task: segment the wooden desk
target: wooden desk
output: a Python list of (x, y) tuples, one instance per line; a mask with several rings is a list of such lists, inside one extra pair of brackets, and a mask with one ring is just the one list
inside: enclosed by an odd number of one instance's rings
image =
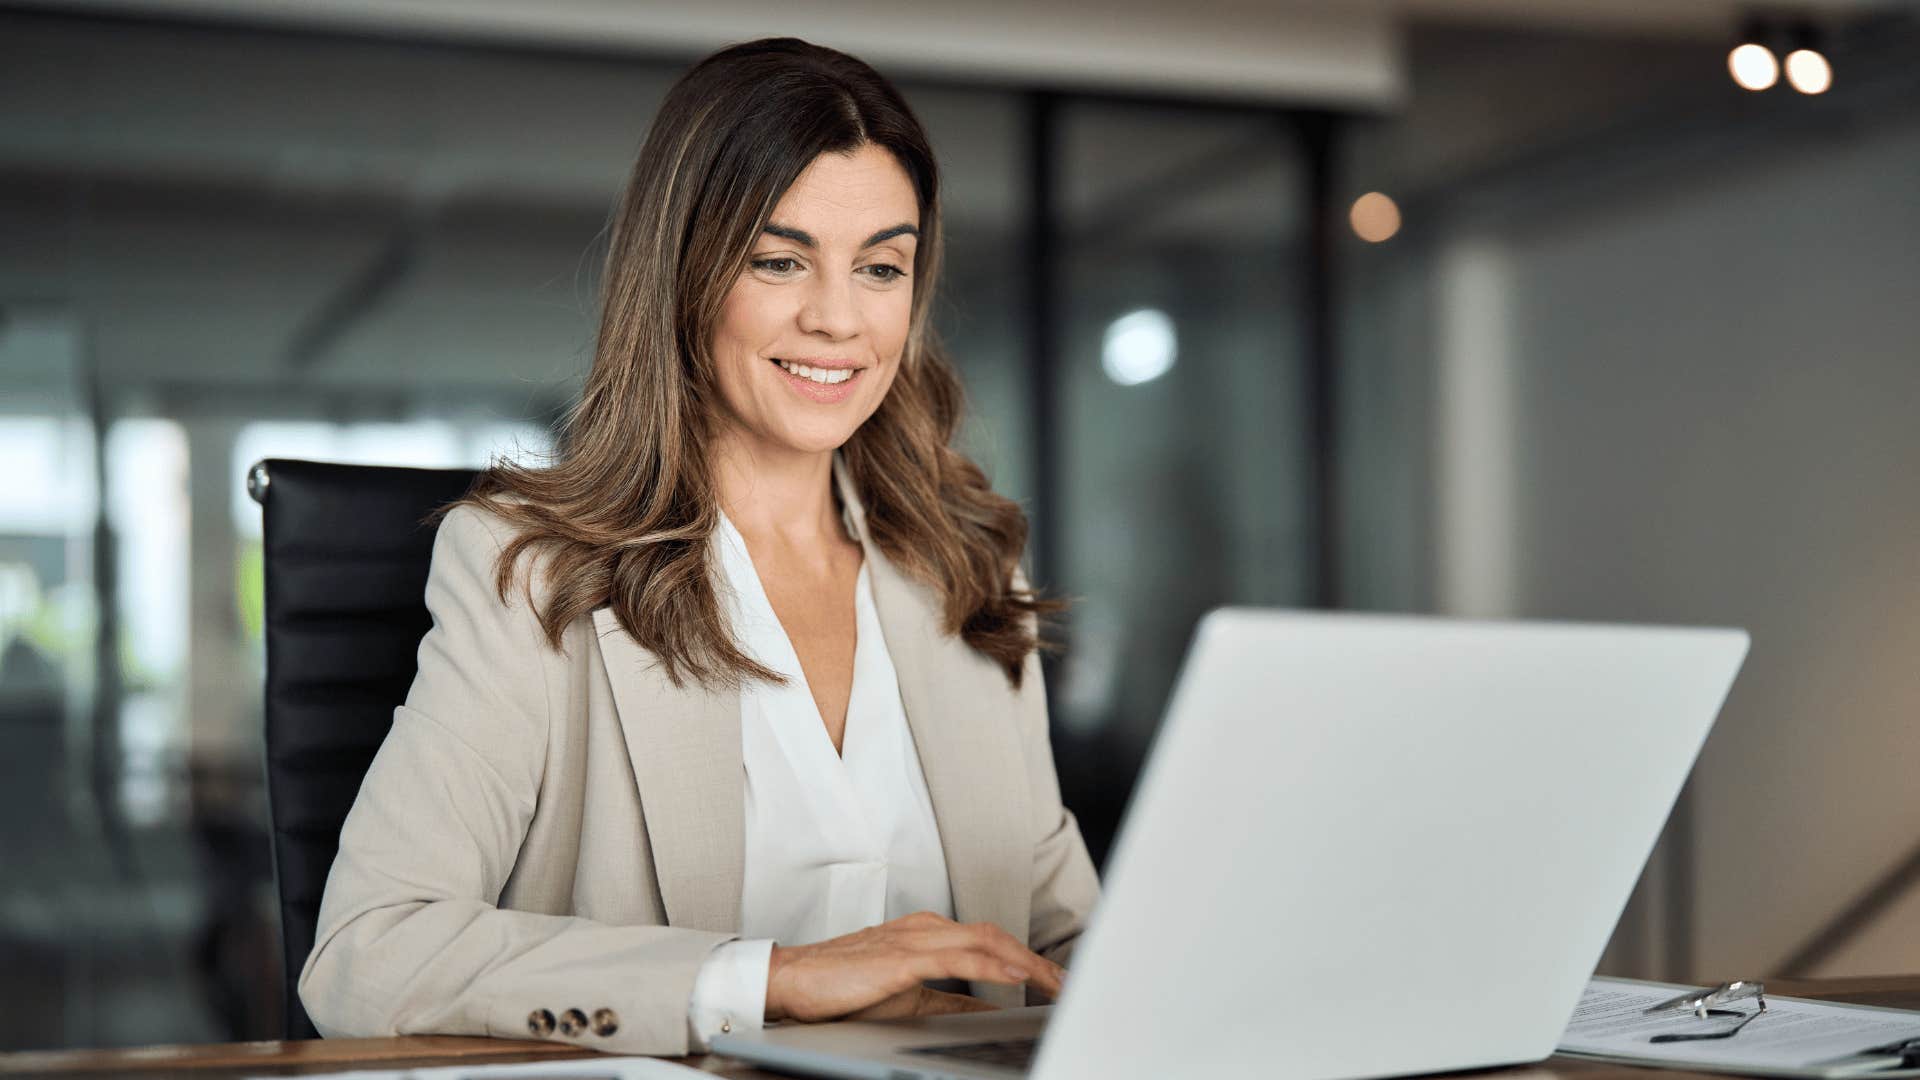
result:
[[(396, 1068), (594, 1058), (594, 1053), (548, 1043), (437, 1036), (419, 1036), (387, 1039), (291, 1041), (156, 1047), (120, 1050), (80, 1050), (0, 1054), (0, 1073), (8, 1076), (123, 1077), (151, 1080), (175, 1077), (234, 1077), (250, 1075), (298, 1075), (359, 1068)], [(1920, 976), (1824, 979), (1765, 979), (1769, 993), (1920, 1010)], [(1481, 1073), (1450, 1073), (1447, 1080), (1458, 1080), (1477, 1075), (1512, 1080), (1671, 1080), (1704, 1074), (1644, 1069), (1555, 1057), (1539, 1064)], [(758, 1080), (777, 1080), (775, 1075), (723, 1058), (708, 1056), (683, 1059), (685, 1063), (719, 1076)]]

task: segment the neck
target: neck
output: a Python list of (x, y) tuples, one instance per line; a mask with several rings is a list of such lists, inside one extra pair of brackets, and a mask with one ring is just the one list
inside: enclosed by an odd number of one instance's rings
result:
[(713, 476), (721, 509), (743, 535), (750, 537), (776, 537), (804, 545), (844, 535), (833, 499), (832, 451), (813, 453), (771, 450), (728, 433), (718, 440), (713, 455)]

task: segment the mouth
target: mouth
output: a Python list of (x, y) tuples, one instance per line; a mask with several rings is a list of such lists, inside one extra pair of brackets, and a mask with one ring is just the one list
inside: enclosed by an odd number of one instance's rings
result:
[(833, 367), (808, 365), (794, 361), (770, 358), (771, 362), (783, 371), (783, 379), (796, 393), (809, 402), (820, 404), (835, 404), (850, 397), (866, 369), (862, 367), (844, 366)]
[(783, 369), (791, 376), (825, 386), (832, 386), (847, 382), (858, 376), (863, 369), (855, 367), (817, 367), (772, 357), (772, 362)]

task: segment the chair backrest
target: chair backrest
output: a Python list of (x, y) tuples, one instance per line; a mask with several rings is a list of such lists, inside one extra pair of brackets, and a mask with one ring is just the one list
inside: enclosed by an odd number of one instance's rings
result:
[(418, 644), (431, 624), (423, 595), (436, 528), (427, 520), (434, 511), (467, 492), (475, 471), (377, 467), (272, 459), (254, 465), (248, 487), (263, 507), (266, 663), (265, 748), (274, 863), (282, 924), (287, 1039), (318, 1036), (296, 993), (297, 977), (313, 944), (320, 900), (344, 821), (367, 770), (414, 678)]

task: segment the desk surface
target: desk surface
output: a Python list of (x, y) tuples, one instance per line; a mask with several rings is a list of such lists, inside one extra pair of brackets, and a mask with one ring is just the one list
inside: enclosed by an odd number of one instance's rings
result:
[[(280, 1041), (106, 1050), (76, 1050), (0, 1054), (0, 1074), (84, 1077), (88, 1075), (138, 1078), (297, 1075), (361, 1068), (392, 1068), (463, 1064), (491, 1064), (595, 1057), (593, 1052), (536, 1042), (432, 1036), (377, 1039)], [(1766, 979), (1769, 993), (1920, 1010), (1920, 975), (1912, 976), (1821, 979)], [(1476, 1075), (1510, 1080), (1608, 1080), (1607, 1073), (1624, 1080), (1674, 1080), (1703, 1074), (1622, 1066), (1555, 1057), (1537, 1064), (1487, 1072), (1449, 1074), (1448, 1080), (1462, 1080)], [(719, 1056), (684, 1058), (685, 1063), (719, 1076), (758, 1080), (778, 1080), (774, 1075)]]

